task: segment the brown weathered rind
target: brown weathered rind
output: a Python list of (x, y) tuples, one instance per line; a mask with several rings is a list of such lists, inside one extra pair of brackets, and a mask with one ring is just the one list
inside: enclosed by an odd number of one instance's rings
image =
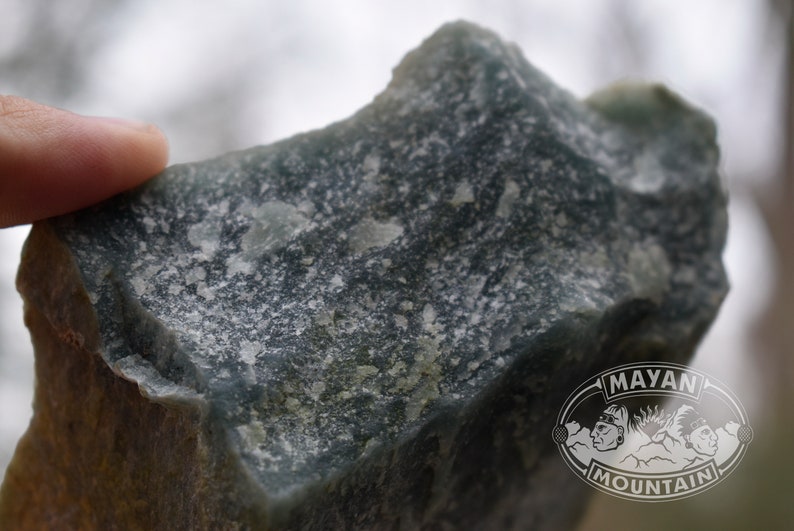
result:
[(264, 524), (263, 515), (245, 514), (251, 509), (240, 507), (240, 494), (230, 497), (231, 490), (245, 484), (235, 463), (210, 461), (216, 453), (206, 451), (209, 445), (223, 444), (223, 434), (208, 426), (201, 411), (187, 408), (168, 408), (143, 398), (136, 384), (116, 376), (98, 354), (99, 339), (96, 317), (70, 253), (45, 222), (35, 225), (26, 245), (17, 285), (25, 300), (25, 319), (33, 340), (36, 357), (36, 385), (33, 420), (17, 448), (0, 491), (0, 521), (3, 529), (26, 530), (59, 529), (158, 529), (165, 521), (184, 529), (237, 529), (246, 521), (257, 520)]

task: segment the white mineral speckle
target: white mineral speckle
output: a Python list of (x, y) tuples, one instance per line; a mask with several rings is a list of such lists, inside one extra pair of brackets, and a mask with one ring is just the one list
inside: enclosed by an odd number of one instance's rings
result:
[(520, 194), (520, 187), (512, 180), (506, 180), (505, 187), (497, 206), (496, 215), (502, 218), (506, 218), (511, 215), (514, 203)]
[(223, 228), (223, 219), (229, 211), (229, 201), (222, 201), (210, 211), (204, 219), (190, 227), (187, 232), (187, 238), (191, 245), (201, 250), (204, 260), (211, 260), (213, 256), (217, 251), (220, 246), (221, 238), (221, 232)]
[(579, 253), (577, 261), (581, 266), (598, 269), (607, 269), (610, 265), (610, 261), (609, 257), (603, 248), (599, 247), (593, 250), (584, 250)]
[(394, 317), (396, 326), (404, 330), (407, 330), (408, 326), (408, 321), (406, 317), (402, 315), (396, 314)]
[(401, 372), (406, 368), (406, 363), (402, 361), (398, 361), (387, 371), (389, 375), (393, 377), (400, 373)]
[(356, 367), (356, 374), (354, 380), (359, 383), (372, 376), (373, 376), (379, 373), (377, 367), (370, 365), (364, 365)]
[(251, 365), (255, 363), (257, 356), (262, 350), (262, 346), (260, 342), (256, 341), (251, 341), (245, 340), (240, 343), (240, 359), (246, 363)]
[(187, 236), (190, 244), (199, 249), (207, 260), (211, 259), (219, 247), (221, 231), (222, 227), (221, 220), (213, 216), (191, 226), (188, 230)]
[(314, 401), (318, 401), (320, 399), (320, 395), (326, 390), (326, 385), (323, 381), (318, 381), (311, 384), (309, 395)]
[(646, 151), (635, 160), (635, 173), (629, 182), (630, 188), (636, 192), (641, 193), (655, 193), (659, 191), (666, 181), (665, 171), (658, 158), (658, 154), (650, 151)]
[(173, 296), (177, 296), (184, 290), (184, 286), (180, 285), (181, 284), (173, 283), (175, 284), (170, 284), (167, 289), (168, 293)]
[(253, 421), (248, 424), (238, 426), (237, 431), (239, 435), (244, 441), (246, 443), (246, 447), (251, 448), (258, 448), (258, 446), (266, 442), (267, 436), (261, 421)]
[(369, 249), (387, 246), (403, 234), (403, 227), (393, 220), (386, 222), (379, 222), (369, 217), (362, 220), (352, 228), (349, 241), (349, 245), (354, 252), (363, 253)]
[(560, 212), (555, 218), (555, 223), (557, 227), (563, 228), (567, 226), (568, 224), (568, 219), (565, 213), (564, 212)]
[(228, 277), (231, 277), (238, 273), (241, 273), (245, 275), (251, 274), (253, 270), (253, 264), (247, 261), (242, 253), (234, 254), (229, 256), (226, 261), (226, 273)]
[(315, 215), (316, 209), (314, 203), (310, 201), (302, 201), (297, 205), (296, 209), (306, 217), (306, 218), (310, 218)]
[(288, 410), (294, 412), (300, 409), (300, 405), (301, 405), (299, 400), (293, 397), (290, 397), (285, 400), (285, 405)]
[(145, 216), (142, 221), (146, 230), (147, 234), (152, 234), (156, 228), (157, 224), (154, 219), (149, 216)]
[(241, 239), (241, 249), (246, 261), (252, 261), (262, 256), (276, 251), (286, 246), (289, 241), (308, 227), (309, 221), (305, 214), (297, 207), (281, 201), (269, 201), (259, 206), (253, 207), (246, 203), (241, 209), (242, 213), (249, 215), (252, 221), (248, 230)]
[(635, 246), (629, 251), (627, 268), (632, 289), (640, 296), (644, 296), (660, 302), (668, 288), (672, 269), (664, 249), (656, 244), (646, 246)]
[(434, 308), (430, 304), (426, 304), (423, 308), (422, 312), (423, 326), (426, 331), (434, 332), (439, 328), (436, 323), (437, 314)]
[(410, 396), (407, 402), (405, 414), (408, 421), (416, 420), (427, 405), (432, 401), (439, 397), (440, 393), (438, 382), (441, 377), (441, 366), (439, 359), (441, 355), (439, 338), (424, 336), (419, 338), (417, 342), (419, 349), (414, 359), (413, 364), (409, 367), (406, 375), (395, 382), (395, 391), (410, 391)]
[(363, 178), (366, 181), (373, 181), (380, 171), (381, 160), (379, 154), (376, 152), (372, 152), (366, 156), (362, 164)]
[(215, 299), (215, 294), (212, 288), (211, 288), (203, 281), (197, 282), (196, 294), (208, 302)]
[(137, 296), (141, 296), (146, 293), (147, 289), (150, 285), (146, 280), (140, 277), (134, 277), (130, 279), (130, 283), (133, 289)]
[(467, 181), (463, 181), (457, 186), (453, 196), (450, 201), (451, 204), (456, 207), (466, 203), (470, 203), (474, 202), (474, 197), (473, 190), (471, 184)]
[(187, 285), (193, 284), (206, 278), (206, 271), (202, 266), (198, 266), (191, 269), (185, 273), (184, 280)]
[(245, 382), (250, 385), (253, 385), (257, 383), (256, 376), (253, 365), (246, 364), (243, 368), (242, 373), (242, 377)]

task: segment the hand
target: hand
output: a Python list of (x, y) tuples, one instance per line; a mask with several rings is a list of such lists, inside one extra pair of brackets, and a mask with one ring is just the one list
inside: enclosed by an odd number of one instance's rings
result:
[(82, 208), (135, 186), (160, 172), (167, 164), (168, 144), (162, 132), (152, 125), (111, 118), (86, 117), (62, 110), (49, 107), (18, 97), (0, 95), (0, 228), (26, 223)]

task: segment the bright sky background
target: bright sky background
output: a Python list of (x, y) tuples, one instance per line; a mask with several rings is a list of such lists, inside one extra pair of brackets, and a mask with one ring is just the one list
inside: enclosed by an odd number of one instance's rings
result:
[[(638, 77), (665, 83), (714, 116), (718, 122), (726, 181), (732, 192), (730, 237), (725, 256), (733, 289), (695, 364), (721, 379), (742, 398), (751, 415), (755, 406), (747, 331), (769, 292), (768, 246), (761, 222), (746, 196), (747, 185), (768, 181), (779, 147), (775, 140), (775, 103), (779, 97), (775, 75), (777, 52), (763, 44), (764, 24), (760, 3), (737, 0), (703, 0), (683, 3), (666, 0), (491, 1), (405, 0), (394, 2), (363, 0), (336, 1), (308, 0), (276, 1), (234, 0), (222, 3), (206, 0), (135, 1), (106, 23), (113, 39), (95, 55), (89, 87), (69, 104), (72, 110), (89, 114), (113, 115), (150, 120), (162, 125), (172, 144), (172, 163), (217, 156), (214, 128), (196, 121), (200, 134), (187, 134), (170, 116), (174, 108), (195, 101), (191, 112), (200, 117), (212, 103), (197, 97), (208, 87), (218, 86), (218, 78), (237, 81), (241, 65), (249, 72), (242, 84), (245, 120), (232, 148), (246, 148), (343, 119), (370, 101), (388, 82), (394, 65), (444, 22), (464, 18), (490, 28), (519, 45), (527, 59), (573, 93), (582, 97), (613, 80)], [(13, 289), (13, 278), (27, 228), (0, 231), (0, 442), (0, 474), (29, 418), (32, 392), (32, 355), (22, 322), (21, 301)], [(628, 5), (640, 34), (641, 50), (629, 46), (631, 39), (615, 16), (614, 6)], [(13, 16), (0, 23), (0, 52), (13, 38)], [(14, 92), (12, 83), (0, 73), (0, 92)]]

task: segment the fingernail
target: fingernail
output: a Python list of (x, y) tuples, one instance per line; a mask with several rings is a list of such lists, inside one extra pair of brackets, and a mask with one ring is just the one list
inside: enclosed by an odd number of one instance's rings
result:
[(113, 117), (90, 117), (93, 119), (110, 124), (123, 127), (140, 132), (152, 133), (158, 131), (157, 126), (146, 122), (135, 120), (125, 119)]

